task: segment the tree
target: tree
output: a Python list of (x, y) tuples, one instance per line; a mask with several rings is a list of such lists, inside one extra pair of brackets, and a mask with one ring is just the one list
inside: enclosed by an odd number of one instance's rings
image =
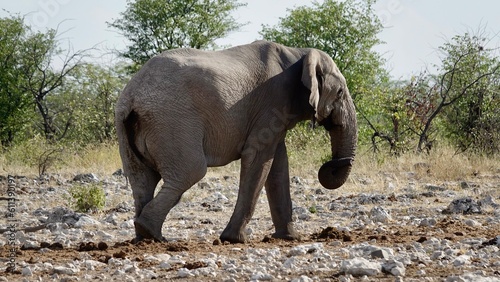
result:
[(79, 66), (74, 75), (74, 78), (68, 86), (68, 92), (78, 93), (77, 98), (67, 102), (71, 103), (74, 110), (74, 119), (72, 132), (70, 132), (71, 139), (78, 140), (84, 144), (91, 143), (108, 141), (113, 139), (115, 135), (114, 116), (114, 106), (118, 96), (124, 86), (126, 80), (120, 72), (120, 68), (113, 66), (102, 66), (88, 63)]
[(490, 39), (485, 33), (480, 31), (475, 33), (466, 33), (460, 36), (453, 37), (451, 41), (444, 44), (440, 49), (444, 55), (441, 68), (443, 72), (439, 82), (441, 103), (437, 106), (442, 108), (446, 127), (450, 138), (460, 151), (472, 150), (489, 154), (500, 152), (500, 99), (498, 90), (500, 89), (500, 61), (495, 53), (495, 49), (488, 48), (487, 44)]
[(50, 29), (45, 32), (33, 31), (30, 26), (26, 25), (23, 18), (19, 16), (13, 16), (0, 20), (0, 25), (2, 26), (0, 46), (0, 68), (1, 96), (0, 117), (2, 121), (0, 128), (0, 136), (3, 146), (9, 145), (20, 132), (28, 130), (30, 122), (36, 114), (32, 110), (33, 105), (40, 115), (41, 130), (48, 141), (54, 141), (64, 137), (71, 122), (70, 118), (62, 124), (59, 120), (61, 105), (55, 105), (47, 98), (63, 84), (64, 80), (83, 58), (84, 51), (72, 53), (59, 47), (59, 43), (56, 39), (57, 31)]
[(215, 48), (214, 41), (225, 36), (230, 32), (238, 29), (241, 25), (231, 16), (231, 12), (245, 4), (240, 4), (235, 0), (138, 0), (134, 1), (128, 0), (126, 11), (121, 13), (121, 17), (108, 24), (109, 27), (115, 28), (130, 41), (130, 45), (120, 55), (133, 61), (133, 65), (130, 70), (133, 72), (145, 63), (149, 58), (166, 50), (176, 48), (188, 47), (200, 49)]
[(339, 2), (332, 0), (326, 0), (321, 4), (314, 2), (312, 7), (299, 7), (289, 11), (289, 15), (284, 18), (274, 27), (264, 26), (260, 33), (264, 39), (274, 41), (292, 47), (307, 47), (320, 49), (330, 55), (346, 78), (349, 89), (355, 101), (360, 95), (364, 95), (373, 90), (373, 86), (378, 84), (381, 79), (386, 79), (387, 73), (383, 68), (384, 59), (377, 53), (371, 49), (375, 46), (382, 43), (376, 36), (382, 31), (382, 25), (375, 13), (373, 6), (375, 1), (371, 0), (356, 1), (350, 0)]
[(23, 132), (30, 119), (30, 108), (32, 101), (28, 93), (25, 92), (19, 87), (25, 83), (25, 78), (18, 62), (23, 61), (23, 51), (26, 47), (27, 31), (27, 26), (25, 26), (22, 18), (18, 16), (13, 17), (0, 19), (0, 117), (0, 140), (2, 147), (7, 147), (14, 141), (16, 137)]
[(370, 0), (350, 0), (342, 1), (326, 0), (321, 4), (315, 1), (312, 7), (298, 7), (289, 11), (288, 15), (280, 20), (276, 26), (263, 26), (261, 33), (264, 39), (274, 41), (292, 47), (307, 47), (320, 49), (330, 55), (346, 78), (347, 84), (354, 101), (358, 113), (362, 118), (359, 123), (359, 142), (369, 142), (376, 129), (371, 120), (377, 119), (380, 112), (378, 108), (374, 105), (374, 101), (379, 102), (386, 92), (386, 88), (389, 83), (389, 74), (383, 67), (384, 61), (380, 54), (371, 49), (375, 46), (382, 43), (377, 37), (383, 27), (374, 10), (373, 5), (376, 1)]
[(389, 114), (393, 124), (392, 131), (390, 126), (384, 127), (377, 136), (389, 142), (392, 151), (402, 151), (410, 149), (409, 144), (413, 143), (417, 152), (430, 151), (436, 139), (445, 136), (462, 152), (470, 148), (477, 152), (495, 153), (500, 151), (500, 100), (498, 94), (500, 75), (500, 63), (493, 53), (494, 49), (487, 49), (485, 44), (488, 40), (485, 36), (467, 33), (456, 36), (439, 48), (443, 55), (441, 65), (437, 74), (422, 73), (394, 88), (382, 99), (384, 106), (380, 107), (383, 118), (389, 120), (384, 114)]
[[(59, 103), (53, 103), (49, 97), (58, 92), (59, 88), (63, 85), (65, 80), (82, 61), (85, 51), (72, 52), (68, 50), (61, 49), (56, 38), (58, 30), (50, 29), (45, 32), (34, 32), (27, 28), (28, 35), (25, 41), (25, 47), (22, 51), (23, 55), (22, 60), (18, 62), (20, 66), (20, 70), (25, 78), (25, 82), (19, 87), (24, 93), (28, 93), (32, 96), (33, 102), (40, 115), (41, 119), (42, 132), (48, 141), (57, 141), (64, 138), (71, 124), (72, 120), (71, 116), (62, 121), (58, 118), (63, 116), (61, 112), (72, 112), (66, 105)], [(53, 97), (57, 101), (60, 97)], [(56, 67), (56, 63), (61, 65)]]

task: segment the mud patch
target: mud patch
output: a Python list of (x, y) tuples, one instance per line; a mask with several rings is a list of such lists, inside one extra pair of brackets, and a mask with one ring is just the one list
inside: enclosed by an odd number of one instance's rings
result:
[(103, 242), (98, 242), (100, 243), (96, 244), (93, 242), (82, 242), (77, 248), (77, 250), (81, 252), (85, 252), (97, 250), (104, 250), (108, 249), (108, 247), (107, 243)]
[(205, 267), (209, 266), (208, 265), (207, 263), (199, 261), (195, 261), (197, 262), (188, 262), (183, 266), (186, 268), (190, 270)]
[(338, 230), (337, 228), (331, 227), (327, 227), (318, 233), (314, 233), (310, 236), (313, 240), (326, 239), (332, 239), (341, 240), (344, 242), (349, 242), (353, 241), (351, 234), (345, 231)]

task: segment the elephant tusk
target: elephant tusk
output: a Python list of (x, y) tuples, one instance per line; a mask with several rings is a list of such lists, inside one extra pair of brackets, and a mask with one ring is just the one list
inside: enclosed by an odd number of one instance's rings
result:
[(344, 158), (340, 158), (332, 159), (332, 160), (328, 162), (331, 167), (336, 168), (347, 166), (352, 166), (354, 159), (353, 157), (346, 157)]

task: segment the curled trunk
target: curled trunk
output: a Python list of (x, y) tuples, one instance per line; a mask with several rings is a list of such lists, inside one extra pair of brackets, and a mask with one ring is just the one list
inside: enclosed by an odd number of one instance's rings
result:
[(323, 164), (318, 173), (318, 178), (323, 187), (330, 189), (337, 189), (345, 183), (350, 173), (354, 159), (357, 142), (357, 126), (355, 109), (349, 94), (348, 97), (341, 106), (339, 110), (332, 112), (331, 116), (321, 123), (329, 132), (331, 139), (332, 160)]

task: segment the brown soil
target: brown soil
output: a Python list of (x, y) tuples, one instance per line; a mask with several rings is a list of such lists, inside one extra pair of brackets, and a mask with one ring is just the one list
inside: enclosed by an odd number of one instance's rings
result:
[[(389, 224), (385, 234), (376, 233), (372, 230), (367, 229), (348, 232), (329, 227), (311, 234), (299, 242), (286, 241), (265, 237), (260, 241), (251, 241), (246, 244), (218, 244), (218, 240), (214, 237), (214, 244), (202, 242), (172, 242), (168, 243), (146, 240), (135, 244), (131, 241), (117, 242), (82, 242), (79, 246), (72, 248), (63, 248), (60, 244), (42, 243), (38, 249), (18, 249), (16, 260), (30, 263), (49, 262), (54, 265), (61, 265), (67, 262), (81, 259), (81, 254), (86, 253), (95, 260), (107, 263), (110, 258), (126, 258), (138, 262), (139, 268), (147, 268), (152, 266), (152, 262), (144, 261), (144, 254), (153, 254), (166, 253), (172, 255), (178, 252), (188, 252), (192, 260), (183, 265), (175, 265), (167, 270), (155, 270), (160, 280), (173, 276), (169, 273), (182, 267), (193, 269), (206, 266), (206, 264), (196, 259), (214, 253), (228, 257), (239, 257), (248, 247), (267, 249), (278, 247), (284, 252), (297, 245), (315, 242), (325, 242), (324, 247), (332, 251), (354, 244), (376, 240), (377, 245), (382, 246), (410, 248), (414, 242), (424, 242), (430, 238), (446, 239), (452, 242), (462, 240), (466, 238), (485, 238), (492, 239), (499, 235), (500, 225), (496, 225), (476, 227), (470, 227), (451, 217), (447, 217), (440, 220), (435, 226), (429, 227), (401, 226), (397, 224)], [(425, 265), (426, 276), (435, 278), (446, 277), (452, 274), (457, 275), (462, 274), (460, 269), (445, 267), (440, 267), (434, 264)], [(331, 273), (303, 273), (307, 275), (316, 275), (325, 280), (336, 281), (342, 273), (337, 269), (331, 269)], [(413, 278), (418, 279), (417, 272), (420, 268), (416, 262), (406, 267), (405, 279)], [(14, 269), (2, 274), (10, 281), (23, 280), (19, 269)], [(369, 278), (380, 281), (394, 281), (394, 276), (384, 273)], [(0, 248), (0, 257), (8, 257), (9, 251), (6, 245)], [(500, 271), (488, 270), (483, 270), (486, 275), (500, 277)], [(53, 250), (40, 255), (40, 248), (47, 248)], [(494, 240), (484, 241), (483, 246), (495, 244)], [(43, 273), (42, 278), (50, 278), (51, 273)], [(327, 244), (335, 240), (343, 243), (337, 244)]]

